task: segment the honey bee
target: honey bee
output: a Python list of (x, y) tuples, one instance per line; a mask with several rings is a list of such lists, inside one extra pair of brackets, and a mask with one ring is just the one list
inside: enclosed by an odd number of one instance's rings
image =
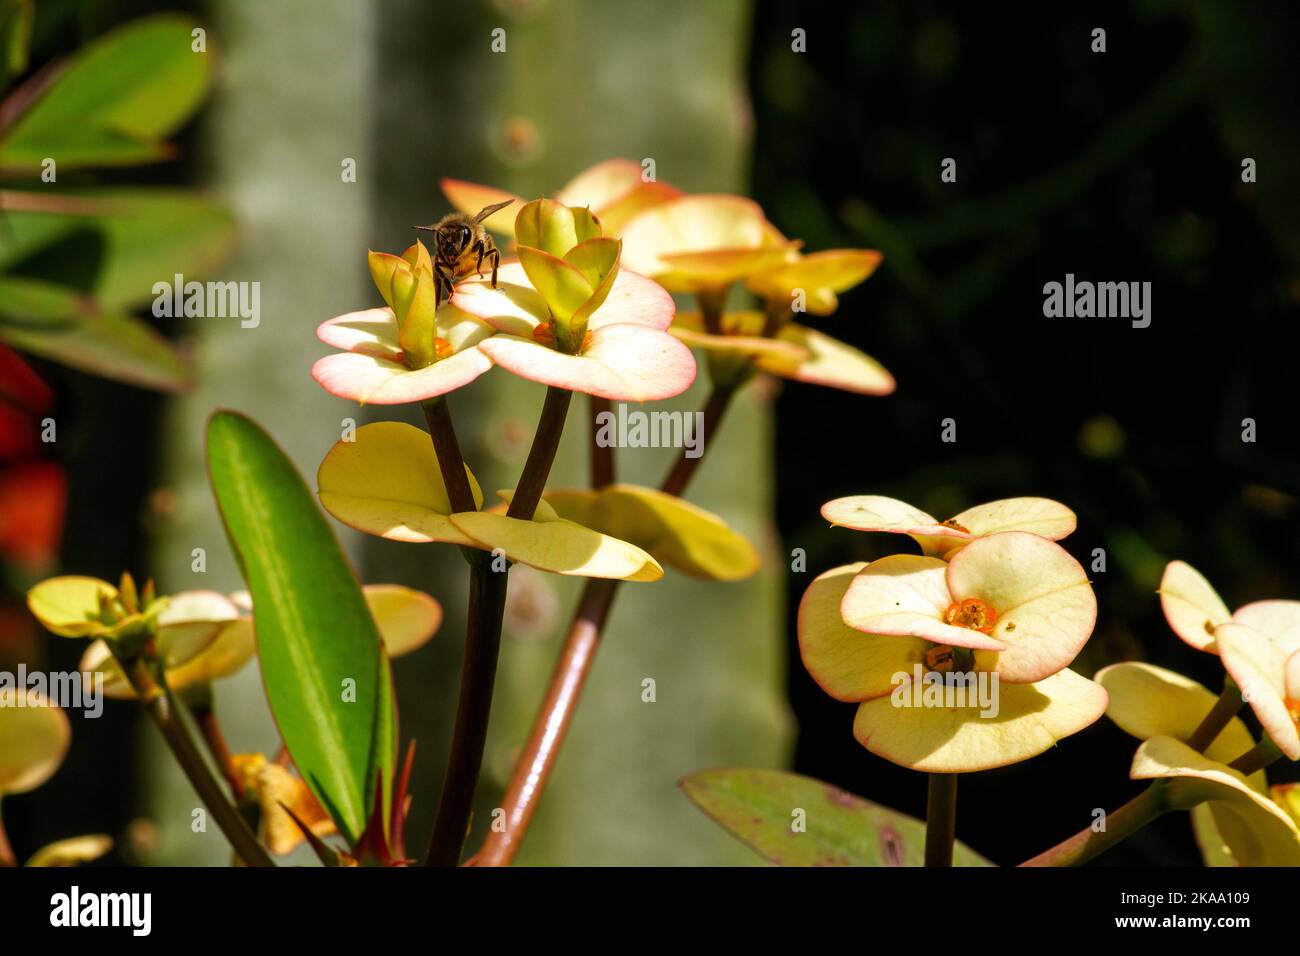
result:
[(484, 260), (490, 261), (492, 287), (496, 288), (500, 253), (482, 224), (489, 216), (512, 203), (512, 198), (483, 208), (472, 218), (460, 213), (451, 213), (431, 226), (414, 226), (416, 230), (432, 232), (434, 236), (433, 261), (437, 301), (441, 303), (449, 298), (456, 281), (473, 273), (481, 277)]

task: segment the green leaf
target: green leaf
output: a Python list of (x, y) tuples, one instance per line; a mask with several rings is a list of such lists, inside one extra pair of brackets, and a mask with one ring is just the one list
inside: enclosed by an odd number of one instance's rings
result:
[[(921, 821), (868, 801), (811, 778), (781, 771), (732, 769), (702, 771), (684, 778), (680, 785), (695, 805), (770, 862), (785, 866), (921, 866), (924, 859), (925, 825)], [(954, 847), (954, 866), (989, 866), (993, 864), (959, 842)], [(806, 828), (801, 833), (795, 828), (800, 819)]]
[(132, 165), (166, 158), (172, 151), (162, 142), (195, 112), (207, 92), (211, 75), (211, 53), (193, 51), (191, 32), (198, 24), (187, 18), (164, 15), (141, 19), (105, 35), (76, 54), (56, 82), (11, 127), (0, 142), (0, 166), (20, 170), (38, 169), (44, 157), (54, 158), (61, 170), (79, 167)]
[(96, 312), (94, 303), (75, 291), (52, 283), (15, 276), (0, 276), (0, 340), (24, 351), (88, 373), (142, 387), (167, 391), (185, 390), (190, 384), (190, 372), (167, 340), (145, 322), (125, 314)]
[(178, 191), (125, 188), (60, 192), (59, 199), (71, 202), (83, 200), (88, 207), (103, 210), (95, 214), (63, 215), (31, 211), (8, 212), (8, 228), (0, 228), (0, 269), (22, 265), (23, 271), (71, 285), (94, 297), (105, 310), (140, 307), (153, 301), (155, 282), (171, 283), (177, 273), (189, 281), (211, 273), (230, 252), (236, 239), (233, 215), (213, 200)]
[[(233, 551), (252, 596), (258, 651), (270, 706), (285, 745), (303, 777), (351, 844), (363, 831), (375, 796), (378, 776), (391, 782), (395, 757), (395, 722), (387, 664), (377, 629), (359, 585), (331, 529), (295, 467), (262, 428), (241, 414), (219, 411), (208, 424), (208, 461), (211, 480)], [(347, 686), (355, 686), (354, 701), (345, 700)]]

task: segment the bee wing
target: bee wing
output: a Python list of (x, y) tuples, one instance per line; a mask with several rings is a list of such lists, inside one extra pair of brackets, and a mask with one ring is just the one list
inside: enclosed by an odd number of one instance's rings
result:
[(504, 208), (514, 202), (514, 198), (510, 198), (495, 204), (489, 205), (478, 212), (473, 221), (477, 224), (482, 222), (496, 212)]

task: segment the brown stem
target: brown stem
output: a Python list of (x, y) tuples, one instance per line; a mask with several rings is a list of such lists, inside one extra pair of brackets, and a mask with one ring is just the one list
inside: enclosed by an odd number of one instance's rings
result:
[(682, 495), (703, 460), (703, 450), (714, 435), (736, 392), (736, 387), (715, 386), (706, 402), (703, 411), (703, 423), (700, 433), (700, 454), (695, 457), (688, 457), (684, 450), (661, 484), (660, 489), (665, 492), (677, 496)]
[[(471, 567), (466, 644), (456, 719), (447, 769), (425, 866), (457, 866), (471, 821), (474, 794), (477, 786), (487, 736), (498, 658), (508, 579), (508, 566), (499, 571), (494, 568), (495, 556), (467, 549)], [(569, 391), (549, 386), (532, 445), (507, 513), (509, 517), (530, 521), (538, 504), (556, 454), (573, 394)]]
[(467, 614), (467, 640), (461, 678), (461, 687), (450, 755), (425, 866), (454, 866), (458, 864), (472, 814), (472, 807), (486, 741), (498, 656), (509, 572), (492, 570), (492, 558), (485, 556), (471, 564), (470, 590)]
[(1207, 715), (1186, 742), (1189, 747), (1199, 753), (1204, 751), (1215, 739), (1245, 704), (1239, 688), (1229, 675), (1225, 680), (1222, 692)]
[(150, 674), (142, 658), (128, 662), (118, 658), (119, 665), (161, 732), (181, 768), (236, 853), (246, 865), (268, 867), (276, 866), (233, 804), (229, 800), (194, 744), (185, 726), (175, 697)]
[(573, 392), (550, 385), (547, 390), (538, 426), (518, 484), (515, 490), (507, 512), (508, 517), (531, 520), (544, 490), (559, 444)]
[(472, 512), (477, 510), (445, 395), (421, 403), (443, 480), (453, 512)]
[(1281, 757), (1282, 753), (1270, 737), (1266, 736), (1250, 750), (1240, 756), (1228, 765), (1247, 777), (1269, 766)]
[(611, 402), (607, 399), (590, 396), (589, 406), (592, 419), (590, 456), (591, 484), (592, 489), (600, 489), (615, 482), (615, 467), (614, 454), (612, 445), (602, 445), (598, 439), (600, 429), (596, 423), (601, 414), (612, 414)]
[(191, 706), (191, 713), (208, 747), (210, 753), (234, 795), (237, 803), (243, 801), (245, 797), (243, 781), (235, 769), (231, 754), (225, 740), (214, 710), (208, 702)]
[(930, 773), (928, 782), (926, 838), (923, 863), (927, 867), (952, 867), (955, 837), (956, 803), (958, 775), (954, 773)]
[[(566, 642), (551, 678), (545, 700), (532, 727), (529, 738), (517, 762), (503, 802), (504, 828), (490, 832), (480, 850), (471, 861), (476, 866), (508, 866), (518, 851), (566, 737), (601, 638), (601, 634), (618, 590), (619, 582), (606, 579), (589, 579), (585, 585)], [(662, 483), (661, 490), (677, 495), (682, 494), (704, 457), (686, 458), (685, 449)], [(715, 388), (705, 406), (705, 435), (712, 435), (735, 393), (735, 388)]]
[(1091, 825), (1053, 847), (1022, 863), (1021, 867), (1055, 867), (1078, 866), (1120, 843), (1171, 808), (1167, 803), (1164, 781), (1156, 781), (1127, 803), (1105, 817), (1105, 830), (1096, 832)]

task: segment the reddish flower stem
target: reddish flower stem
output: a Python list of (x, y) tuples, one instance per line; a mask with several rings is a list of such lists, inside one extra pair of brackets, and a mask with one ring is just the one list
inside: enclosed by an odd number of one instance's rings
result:
[[(619, 582), (606, 579), (589, 579), (585, 586), (541, 708), (516, 765), (503, 802), (504, 828), (490, 832), (471, 864), (481, 866), (508, 866), (518, 851), (566, 737), (597, 650), (604, 627), (618, 591)], [(687, 458), (684, 451), (664, 480), (660, 490), (676, 495), (682, 494), (704, 457)], [(704, 435), (713, 436), (736, 391), (735, 387), (715, 387), (706, 404)], [(593, 479), (601, 473), (593, 461)], [(593, 452), (613, 452), (595, 447), (593, 437)]]
[[(457, 866), (468, 831), (486, 740), (497, 667), (509, 569), (494, 570), (495, 556), (468, 547), (464, 550), (471, 567), (466, 643), (458, 704), (450, 754), (425, 866)], [(567, 390), (549, 387), (526, 463), (507, 512), (509, 517), (531, 521), (552, 466), (573, 394)], [(448, 414), (444, 423), (435, 403), (425, 403), (426, 416), (436, 448), (447, 449), (449, 464), (440, 464), (450, 491), (449, 470), (465, 474)], [(449, 459), (454, 447), (456, 458)], [(471, 497), (469, 510), (475, 510)], [(453, 497), (453, 508), (460, 510)]]
[(1021, 867), (1060, 867), (1081, 865), (1126, 839), (1171, 808), (1167, 802), (1164, 781), (1157, 780), (1138, 795), (1105, 818), (1105, 830), (1098, 832), (1089, 826), (1051, 848), (1020, 864)]

